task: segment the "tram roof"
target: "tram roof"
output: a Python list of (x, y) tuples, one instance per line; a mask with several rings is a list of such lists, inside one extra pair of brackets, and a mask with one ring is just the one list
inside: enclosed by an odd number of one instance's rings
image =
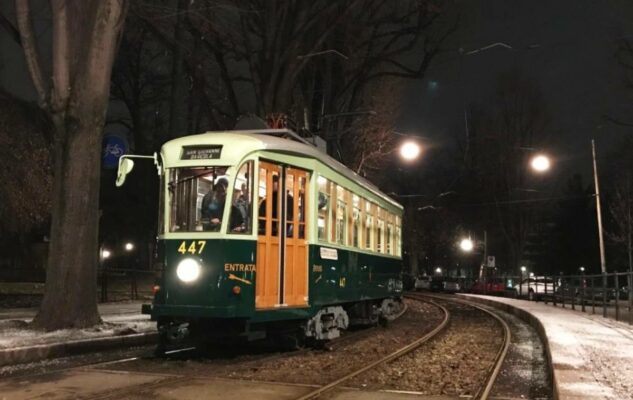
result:
[[(383, 192), (375, 185), (325, 153), (319, 150), (308, 141), (300, 137), (293, 132), (285, 129), (268, 129), (266, 130), (248, 130), (214, 131), (177, 138), (165, 143), (162, 148), (161, 153), (163, 164), (166, 168), (205, 165), (235, 165), (242, 160), (244, 156), (255, 151), (267, 151), (313, 158), (320, 161), (348, 179), (356, 182), (401, 209), (402, 206)], [(212, 160), (181, 160), (183, 146), (203, 146), (205, 145), (223, 145), (221, 158)], [(239, 141), (239, 146), (225, 146)]]

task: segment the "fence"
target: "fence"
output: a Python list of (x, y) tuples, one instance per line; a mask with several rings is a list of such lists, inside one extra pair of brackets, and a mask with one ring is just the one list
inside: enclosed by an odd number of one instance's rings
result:
[[(470, 292), (511, 296), (550, 303), (554, 306), (566, 307), (592, 313), (601, 312), (603, 317), (613, 318), (618, 321), (625, 321), (633, 325), (633, 272), (615, 272), (606, 274), (552, 275), (522, 277), (512, 276), (506, 276), (482, 279), (473, 283)], [(495, 283), (499, 283), (499, 287), (495, 287)]]
[(152, 295), (152, 291), (155, 281), (156, 271), (151, 271), (134, 269), (106, 268), (101, 268), (98, 275), (99, 301), (103, 302), (123, 300), (137, 300), (141, 298), (151, 299)]

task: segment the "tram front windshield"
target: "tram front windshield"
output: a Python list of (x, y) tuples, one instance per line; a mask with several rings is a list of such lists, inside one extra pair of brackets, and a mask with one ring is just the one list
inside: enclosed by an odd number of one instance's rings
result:
[(227, 200), (230, 178), (227, 173), (228, 167), (202, 167), (198, 168), (175, 168), (170, 170), (168, 189), (170, 216), (169, 232), (192, 232), (201, 231), (220, 232), (224, 211)]

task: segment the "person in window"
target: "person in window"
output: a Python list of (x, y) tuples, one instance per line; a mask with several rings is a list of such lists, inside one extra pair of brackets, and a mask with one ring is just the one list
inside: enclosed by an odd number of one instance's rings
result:
[[(278, 207), (279, 177), (278, 175), (273, 175), (272, 179), (273, 183), (272, 197), (273, 209), (272, 207), (273, 230), (272, 235), (277, 236), (277, 228), (279, 213)], [(286, 194), (286, 220), (290, 222), (293, 218), (293, 213), (294, 209), (293, 204), (293, 196), (288, 191)], [(265, 198), (260, 202), (259, 209), (259, 218), (266, 216), (266, 200)], [(265, 224), (263, 220), (259, 220), (259, 230), (260, 234), (263, 234), (265, 230)]]
[[(212, 231), (216, 232), (220, 230), (226, 199), (228, 181), (224, 178), (220, 178), (213, 187), (203, 198), (201, 210), (204, 231)], [(241, 212), (233, 205), (230, 215), (229, 227), (230, 231), (240, 231), (244, 221)]]
[(226, 179), (220, 178), (203, 198), (201, 212), (204, 231), (219, 231), (223, 214), (226, 197), (226, 190), (228, 183)]

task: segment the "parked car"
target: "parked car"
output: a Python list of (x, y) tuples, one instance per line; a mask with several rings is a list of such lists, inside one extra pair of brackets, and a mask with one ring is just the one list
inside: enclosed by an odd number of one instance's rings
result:
[(433, 277), (430, 281), (430, 290), (436, 292), (442, 291), (444, 288), (444, 279), (441, 277)]
[(475, 281), (471, 289), (471, 292), (477, 294), (500, 295), (505, 295), (506, 291), (505, 283), (503, 278), (493, 277), (489, 278)]
[(443, 291), (449, 293), (455, 293), (461, 291), (461, 286), (459, 282), (456, 278), (446, 278), (443, 283)]
[(416, 291), (423, 290), (430, 290), (430, 285), (431, 277), (427, 276), (422, 276), (424, 277), (417, 277), (415, 281), (414, 288)]
[(526, 297), (530, 300), (540, 300), (546, 295), (551, 296), (555, 294), (555, 289), (554, 280), (550, 278), (540, 277), (531, 277), (521, 281), (521, 282), (513, 287), (518, 297)]
[[(588, 283), (586, 279), (582, 278), (573, 278), (559, 282), (558, 288), (556, 290), (556, 294), (565, 298), (566, 299), (572, 299), (579, 304), (582, 300), (587, 301), (601, 302), (604, 297), (604, 291), (602, 287), (602, 282), (596, 281), (594, 286), (592, 287), (591, 283)], [(607, 288), (606, 301), (608, 302), (615, 297), (615, 290)]]
[(622, 286), (618, 292), (618, 296), (619, 300), (628, 300), (629, 298), (629, 290), (628, 286)]

